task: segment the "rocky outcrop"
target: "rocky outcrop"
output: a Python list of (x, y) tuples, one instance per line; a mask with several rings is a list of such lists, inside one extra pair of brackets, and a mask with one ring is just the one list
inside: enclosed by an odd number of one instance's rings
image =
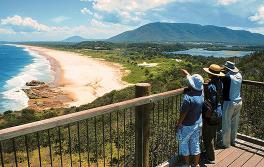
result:
[(28, 82), (27, 81), (26, 86), (36, 86), (45, 85), (45, 82), (38, 81), (34, 80), (30, 81), (32, 82)]
[(51, 108), (56, 108), (67, 107), (67, 104), (65, 103), (72, 101), (68, 96), (68, 95), (61, 90), (60, 89), (60, 88), (52, 86), (40, 81), (31, 81), (26, 84), (27, 88), (23, 89), (23, 90), (29, 98), (28, 107), (36, 110), (43, 110)]
[(53, 91), (51, 93), (51, 87), (45, 84), (45, 85), (30, 87), (26, 89), (23, 89), (23, 90), (27, 95), (29, 98), (30, 99), (35, 99), (48, 98), (54, 94)]

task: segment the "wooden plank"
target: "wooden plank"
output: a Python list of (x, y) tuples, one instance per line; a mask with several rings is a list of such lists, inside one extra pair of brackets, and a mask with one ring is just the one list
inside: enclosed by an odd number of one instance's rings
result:
[(244, 167), (253, 167), (257, 166), (257, 165), (263, 158), (263, 156), (260, 156), (255, 154), (255, 155), (248, 160), (243, 166)]
[(240, 156), (240, 157), (231, 164), (228, 166), (232, 167), (236, 167), (241, 166), (245, 163), (252, 157), (253, 153), (245, 152)]
[(250, 158), (243, 166), (244, 167), (251, 167), (255, 166), (262, 160), (264, 155), (262, 151), (263, 148), (264, 150), (264, 147), (261, 147), (257, 152), (257, 154), (253, 155), (254, 156)]
[(216, 149), (215, 151), (215, 155), (217, 158), (217, 155), (221, 153), (221, 152), (225, 150), (226, 149)]
[(256, 145), (252, 143), (245, 142), (244, 144), (247, 144), (245, 145), (244, 146), (240, 148), (242, 152), (244, 150), (245, 152), (238, 158), (232, 163), (228, 166), (232, 167), (236, 167), (244, 165), (257, 151), (260, 146)]
[[(242, 155), (240, 154), (242, 154), (246, 151), (244, 151), (238, 148), (243, 146), (240, 144), (236, 144), (236, 147), (232, 147), (234, 148), (234, 151), (229, 155), (221, 161), (215, 164), (215, 166), (219, 166), (219, 167), (223, 166), (227, 166), (233, 162), (234, 161)], [(245, 143), (245, 141), (240, 141), (240, 143)]]
[[(221, 153), (221, 152), (225, 150), (226, 149), (220, 148), (219, 148), (215, 150), (215, 155), (217, 158), (217, 155)], [(238, 139), (235, 140), (239, 142), (241, 143), (244, 143), (245, 141)]]
[(120, 110), (124, 109), (138, 106), (150, 103), (166, 98), (182, 94), (184, 90), (184, 88), (183, 88), (175, 90), (166, 92), (138, 98), (104, 106), (99, 107), (75, 113), (65, 115), (52, 118), (27, 124), (22, 125), (9, 128), (0, 130), (0, 141), (20, 136), (27, 134), (52, 128), (65, 125), (83, 120), (97, 116), (113, 112), (114, 111)]
[(232, 147), (230, 147), (226, 149), (225, 150), (218, 154), (215, 160), (215, 164), (206, 164), (206, 166), (210, 167), (214, 166), (221, 161), (234, 152), (236, 150)]
[(264, 157), (257, 165), (256, 167), (264, 167)]

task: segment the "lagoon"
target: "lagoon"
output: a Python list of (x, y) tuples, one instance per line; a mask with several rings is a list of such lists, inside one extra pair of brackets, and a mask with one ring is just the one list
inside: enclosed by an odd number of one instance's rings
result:
[(231, 57), (242, 57), (247, 55), (253, 53), (253, 51), (238, 51), (224, 50), (214, 51), (206, 50), (202, 48), (192, 48), (192, 49), (180, 51), (171, 52), (167, 52), (167, 54), (182, 54), (196, 56), (200, 56), (211, 57), (209, 56), (218, 57), (226, 57), (224, 58)]

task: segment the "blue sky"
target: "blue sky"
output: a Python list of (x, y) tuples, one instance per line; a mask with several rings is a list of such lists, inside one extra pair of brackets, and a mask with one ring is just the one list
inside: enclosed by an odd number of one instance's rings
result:
[(223, 26), (235, 29), (242, 29), (264, 34), (264, 0), (0, 0), (0, 40), (15, 41), (22, 41), (61, 40), (69, 36), (78, 35), (91, 39), (105, 39), (118, 34), (124, 31), (130, 30), (151, 22), (162, 22), (195, 23), (205, 25), (212, 25)]

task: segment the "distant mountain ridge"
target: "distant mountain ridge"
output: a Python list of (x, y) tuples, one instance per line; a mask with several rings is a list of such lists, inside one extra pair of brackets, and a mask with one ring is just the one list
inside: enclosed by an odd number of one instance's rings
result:
[(136, 29), (131, 31), (127, 31), (115, 36), (108, 39), (108, 41), (113, 42), (205, 42), (216, 43), (220, 42), (222, 43), (241, 44), (264, 45), (264, 35), (243, 30), (234, 30), (224, 27), (220, 27), (211, 25), (207, 25), (203, 26), (198, 24), (182, 23), (164, 23), (158, 22), (156, 23), (152, 23), (144, 25)]
[(67, 38), (61, 41), (64, 42), (72, 42), (77, 43), (85, 41), (88, 41), (88, 39), (86, 39), (80, 36), (72, 36)]

